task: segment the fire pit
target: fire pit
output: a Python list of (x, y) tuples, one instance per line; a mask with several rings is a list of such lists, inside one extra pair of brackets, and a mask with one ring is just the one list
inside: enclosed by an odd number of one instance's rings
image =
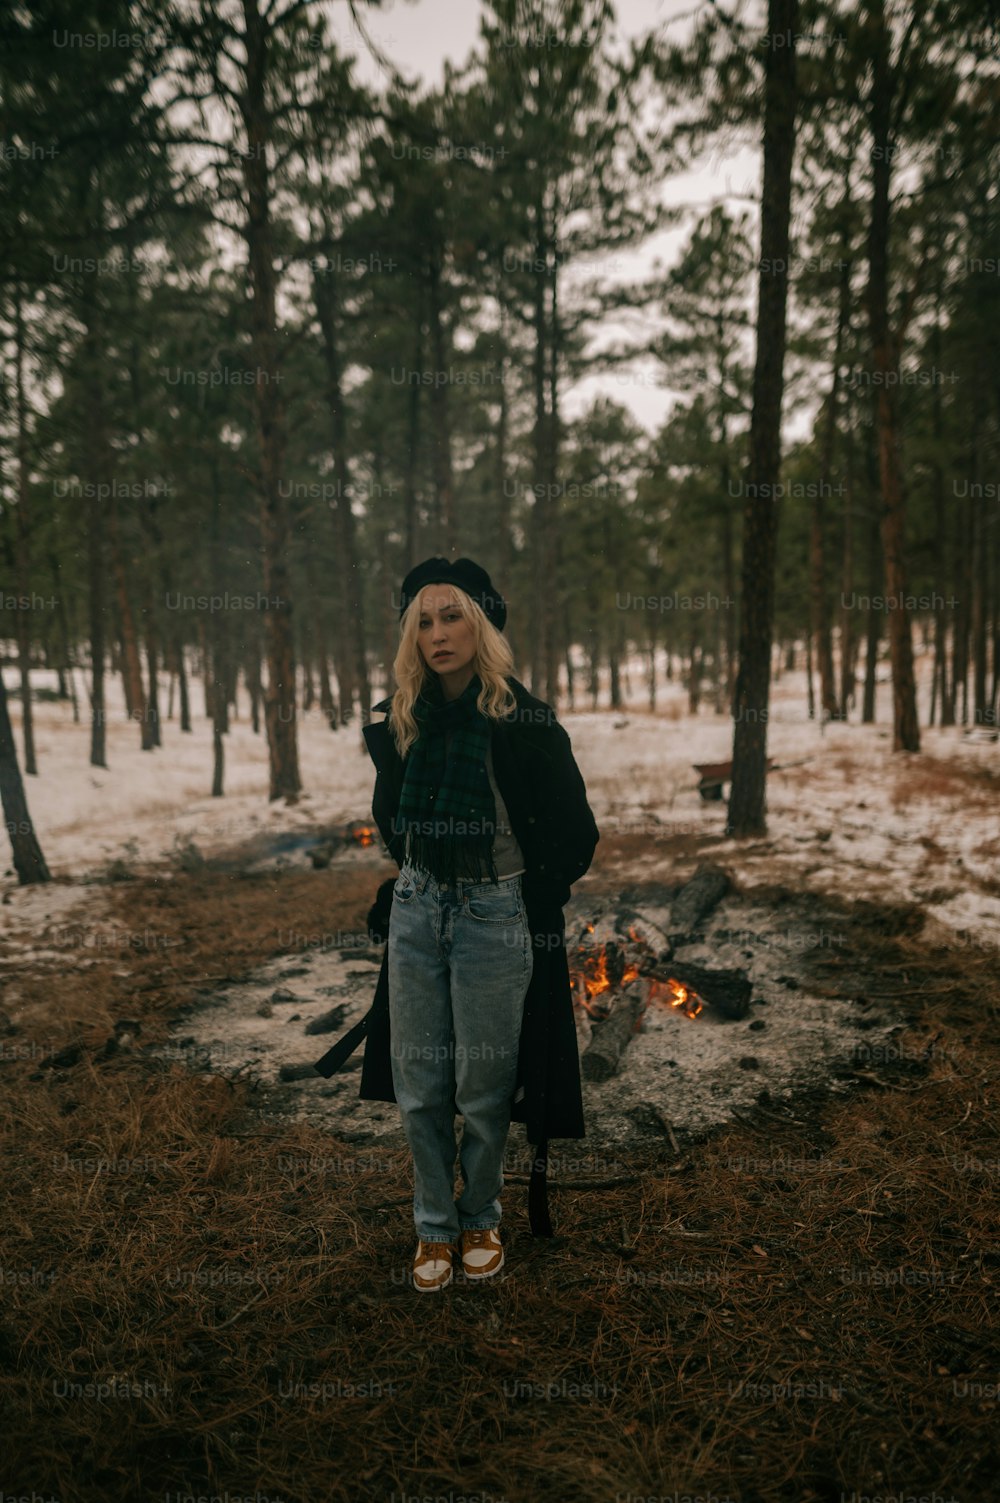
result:
[(669, 934), (648, 917), (625, 910), (610, 921), (597, 917), (584, 923), (568, 957), (575, 1006), (585, 1012), (593, 1026), (581, 1063), (584, 1079), (604, 1080), (613, 1075), (630, 1040), (640, 1031), (650, 1006), (676, 1012), (694, 1022), (708, 1006), (719, 1019), (736, 1020), (746, 1017), (753, 986), (743, 970), (713, 970), (674, 958), (674, 950), (690, 939), (694, 924), (706, 916), (730, 887), (728, 876), (716, 868), (702, 867), (677, 895), (671, 907)]
[[(567, 957), (575, 993), (587, 1141), (559, 1161), (569, 1173), (597, 1152), (605, 1169), (617, 1172), (642, 1145), (656, 1152), (667, 1142), (676, 1156), (681, 1133), (695, 1139), (747, 1112), (783, 1121), (798, 1094), (842, 1094), (855, 1088), (856, 1049), (890, 1045), (906, 1016), (868, 995), (873, 979), (859, 957), (855, 906), (801, 888), (759, 887), (737, 891), (725, 871), (706, 865), (681, 887), (650, 874), (625, 887), (586, 880), (565, 905)], [(225, 1074), (252, 1071), (275, 1090), (275, 1108), (305, 1117), (348, 1142), (405, 1146), (396, 1107), (358, 1098), (361, 1051), (334, 1080), (315, 1076), (316, 1031), (354, 1026), (371, 1005), (382, 952), (347, 943), (335, 928), (328, 937), (304, 935), (301, 953), (277, 958), (247, 980), (216, 990), (178, 1025), (185, 1043), (197, 1044)], [(369, 821), (353, 820), (321, 832), (325, 844), (336, 834), (337, 860), (357, 866), (360, 884), (371, 893), (387, 872)], [(276, 988), (290, 988), (283, 1005), (272, 1005)]]

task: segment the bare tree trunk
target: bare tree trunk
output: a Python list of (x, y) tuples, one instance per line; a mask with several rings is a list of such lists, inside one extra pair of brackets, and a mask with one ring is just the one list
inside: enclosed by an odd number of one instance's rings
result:
[[(558, 482), (560, 449), (559, 386), (559, 363), (561, 351), (561, 337), (558, 296), (558, 257), (552, 256), (549, 280), (550, 308), (550, 323), (548, 347), (548, 488), (553, 499), (548, 511), (548, 554), (547, 571), (548, 585), (544, 606), (547, 618), (544, 698), (558, 709), (559, 685), (559, 668), (561, 656), (560, 630), (563, 618), (561, 576), (561, 550), (562, 538), (560, 522), (562, 507)], [(620, 646), (624, 651), (624, 633), (620, 629), (617, 636)]]
[(30, 677), (31, 633), (30, 621), (31, 575), (28, 516), (29, 500), (28, 412), (24, 373), (25, 337), (21, 286), (15, 286), (14, 293), (16, 443), (18, 474), (16, 516), (16, 569), (18, 602), (16, 610), (16, 626), (22, 707), (22, 733), (24, 744), (25, 774), (37, 775)]
[[(749, 452), (747, 502), (745, 506), (739, 664), (734, 700), (733, 771), (727, 831), (738, 839), (766, 832), (766, 739), (773, 613), (776, 518), (773, 498), (780, 477), (782, 404), (787, 302), (787, 271), (766, 275), (762, 269), (758, 279), (757, 339)], [(766, 54), (761, 231), (761, 266), (788, 268), (792, 162), (795, 148), (797, 102), (795, 40), (799, 0), (768, 0), (768, 31), (773, 38), (782, 33), (792, 45), (770, 47)]]
[(180, 728), (182, 732), (192, 733), (192, 726), (190, 706), (189, 683), (186, 667), (185, 654), (185, 644), (182, 636), (178, 635), (176, 639), (176, 653), (180, 710)]
[(723, 487), (722, 540), (723, 590), (727, 604), (723, 606), (724, 616), (725, 678), (724, 682), (725, 704), (731, 714), (737, 671), (737, 641), (736, 634), (737, 606), (734, 561), (733, 519), (729, 501), (730, 466), (726, 461)]
[(655, 613), (649, 612), (649, 619), (647, 649), (648, 655), (647, 683), (648, 687), (648, 702), (650, 711), (655, 713), (657, 699), (656, 653), (657, 649), (655, 626)]
[(303, 687), (303, 712), (308, 713), (315, 701), (316, 696), (313, 675), (313, 664), (315, 633), (314, 624), (309, 630), (309, 635), (312, 640), (308, 649), (303, 642), (299, 655), (302, 663)]
[[(420, 561), (418, 554), (420, 547), (419, 522), (417, 500), (417, 473), (420, 430), (420, 382), (410, 382), (408, 389), (407, 416), (407, 438), (403, 478), (404, 526), (405, 540), (404, 575)], [(413, 369), (419, 374), (423, 366), (423, 297), (418, 297), (414, 334)]]
[(901, 461), (897, 385), (902, 331), (894, 337), (889, 321), (889, 252), (891, 159), (893, 151), (891, 116), (895, 81), (890, 65), (890, 40), (884, 12), (884, 0), (869, 0), (875, 31), (869, 126), (872, 139), (872, 196), (868, 243), (869, 275), (867, 294), (874, 374), (879, 380), (875, 405), (882, 501), (882, 531), (886, 592), (890, 603), (888, 627), (893, 681), (893, 750), (920, 751), (910, 618), (906, 605), (905, 536), (905, 487)]
[(353, 682), (348, 687), (341, 683), (341, 714), (352, 707), (355, 688), (360, 702), (362, 725), (370, 724), (371, 717), (371, 699), (366, 650), (367, 641), (363, 579), (359, 563), (355, 520), (351, 503), (350, 475), (347, 460), (347, 430), (343, 389), (342, 358), (339, 342), (337, 290), (334, 272), (319, 269), (314, 276), (315, 302), (321, 331), (327, 380), (327, 399), (330, 412), (336, 498), (333, 513), (338, 549), (345, 669), (349, 668)]
[(555, 686), (548, 683), (552, 660), (553, 619), (552, 582), (554, 578), (556, 471), (552, 414), (548, 411), (547, 398), (551, 389), (548, 348), (551, 330), (548, 309), (550, 248), (545, 204), (541, 196), (534, 206), (535, 228), (533, 306), (534, 346), (532, 368), (534, 411), (532, 446), (534, 462), (533, 553), (534, 570), (532, 583), (531, 692), (549, 703)]
[(247, 655), (245, 665), (245, 676), (251, 703), (251, 723), (254, 734), (258, 734), (260, 730), (260, 705), (262, 694), (260, 668), (260, 646), (255, 633), (247, 645)]
[(811, 605), (811, 627), (816, 646), (816, 658), (820, 684), (820, 697), (823, 714), (830, 720), (839, 718), (839, 706), (835, 688), (830, 619), (826, 588), (825, 547), (825, 494), (833, 472), (843, 345), (849, 320), (850, 302), (850, 261), (842, 244), (840, 255), (842, 264), (839, 282), (838, 312), (830, 391), (828, 395), (824, 417), (820, 481), (813, 498), (810, 541)]
[(846, 721), (855, 691), (855, 641), (853, 606), (854, 586), (854, 457), (853, 432), (849, 424), (847, 431), (845, 504), (843, 514), (843, 531), (841, 583), (842, 587), (840, 621), (840, 715)]
[[(870, 724), (875, 722), (876, 706), (878, 649), (880, 638), (879, 613), (874, 607), (870, 607), (867, 614), (866, 647), (866, 668), (863, 698), (862, 723)], [(872, 517), (869, 528), (869, 595), (872, 599), (879, 594), (882, 572), (879, 523), (877, 517)]]
[(431, 250), (428, 268), (428, 310), (435, 378), (430, 394), (432, 446), (432, 468), (436, 508), (444, 554), (453, 558), (458, 552), (458, 533), (454, 502), (449, 394), (448, 390), (449, 360), (441, 303), (441, 250), (436, 243)]
[[(333, 724), (335, 714), (329, 672), (327, 639), (320, 593), (316, 576), (315, 551), (310, 546), (306, 553), (305, 568), (307, 589), (314, 604), (312, 622), (312, 638), (317, 664), (319, 687), (319, 706), (328, 723)], [(307, 709), (311, 700), (311, 679), (307, 677)]]
[(972, 655), (973, 659), (973, 720), (976, 725), (987, 724), (987, 674), (988, 668), (987, 645), (988, 589), (988, 556), (982, 505), (977, 505), (973, 511), (973, 549), (972, 572), (973, 584), (971, 618)]
[(497, 520), (496, 552), (499, 586), (502, 591), (509, 586), (513, 556), (513, 535), (511, 523), (512, 508), (507, 471), (507, 456), (509, 417), (506, 382), (509, 366), (507, 355), (507, 313), (505, 304), (499, 295), (498, 357), (494, 364), (499, 384), (499, 408), (495, 440), (495, 475)]
[(263, 555), (264, 631), (268, 675), (265, 708), (270, 770), (269, 801), (282, 798), (294, 804), (301, 790), (297, 743), (292, 607), (288, 558), (288, 521), (282, 486), (286, 440), (285, 409), (279, 386), (280, 366), (275, 304), (276, 284), (272, 239), (269, 167), (270, 115), (267, 94), (269, 23), (261, 14), (260, 0), (242, 0), (246, 53), (246, 93), (241, 100), (249, 150), (240, 158), (247, 197), (247, 214), (243, 229), (247, 245), (251, 289), (250, 320), (253, 361), (258, 375), (254, 384), (255, 412), (261, 471), (260, 541)]
[(51, 881), (51, 877), (35, 833), (28, 809), (18, 763), (14, 738), (9, 716), (6, 687), (0, 672), (0, 801), (11, 843), (14, 867), (20, 884), (25, 885)]
[(701, 693), (701, 682), (703, 667), (703, 661), (701, 649), (692, 631), (690, 647), (688, 691), (689, 700), (688, 709), (690, 714), (697, 715), (699, 709)]
[(591, 708), (596, 710), (598, 706), (599, 694), (600, 621), (597, 593), (594, 589), (586, 592), (589, 605), (589, 627), (587, 649), (589, 667), (588, 688), (591, 698)]
[(103, 586), (104, 580), (103, 517), (101, 500), (95, 484), (88, 506), (88, 585), (92, 676), (91, 699), (92, 718), (90, 763), (94, 766), (106, 768), (106, 709), (104, 687), (104, 607)]
[(118, 526), (116, 501), (112, 493), (107, 514), (111, 559), (122, 635), (123, 676), (126, 680), (129, 716), (140, 721), (140, 743), (143, 750), (154, 749), (142, 677), (138, 640), (134, 616), (129, 596), (127, 579)]
[(992, 646), (992, 681), (988, 717), (989, 723), (995, 727), (998, 723), (998, 700), (1000, 700), (1000, 529), (993, 536), (992, 591), (993, 615)]

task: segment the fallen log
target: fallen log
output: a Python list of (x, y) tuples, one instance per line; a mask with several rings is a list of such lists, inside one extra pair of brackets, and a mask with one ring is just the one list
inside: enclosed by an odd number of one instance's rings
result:
[(698, 867), (693, 877), (683, 886), (671, 905), (669, 925), (669, 939), (672, 944), (681, 943), (696, 931), (700, 920), (713, 910), (729, 890), (731, 884), (729, 875), (719, 867), (706, 863)]
[(582, 1078), (592, 1081), (605, 1081), (616, 1073), (623, 1053), (634, 1035), (637, 1023), (647, 1005), (648, 987), (642, 981), (629, 983), (618, 993), (606, 1018), (594, 1024), (591, 1038), (581, 1058)]

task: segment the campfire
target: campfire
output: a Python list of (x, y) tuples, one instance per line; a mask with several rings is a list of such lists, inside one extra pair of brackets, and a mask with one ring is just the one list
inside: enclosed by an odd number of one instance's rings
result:
[(698, 924), (729, 889), (729, 878), (717, 868), (705, 865), (678, 893), (671, 904), (669, 933), (638, 913), (619, 912), (614, 919), (597, 917), (584, 923), (568, 958), (574, 1004), (591, 1019), (591, 1038), (581, 1058), (584, 1078), (604, 1081), (616, 1072), (630, 1040), (640, 1031), (650, 1006), (661, 1005), (694, 1020), (707, 1011), (720, 1021), (746, 1017), (753, 985), (743, 971), (710, 969), (675, 958), (675, 949), (693, 941)]
[(324, 839), (313, 846), (308, 853), (313, 866), (318, 869), (323, 869), (329, 866), (333, 856), (340, 851), (360, 847), (365, 848), (373, 845), (378, 837), (378, 831), (374, 825), (365, 820), (351, 820), (328, 832)]
[[(611, 1011), (616, 991), (640, 980), (646, 984), (644, 1011), (652, 1000), (662, 1001), (693, 1019), (703, 1010), (703, 1003), (696, 991), (671, 976), (664, 978), (653, 973), (660, 960), (656, 952), (633, 925), (627, 932), (635, 951), (629, 957), (624, 946), (612, 940), (595, 946), (582, 942), (577, 945), (570, 967), (570, 973), (575, 1002), (596, 1021), (604, 1021)], [(583, 934), (595, 933), (595, 923), (586, 923)]]

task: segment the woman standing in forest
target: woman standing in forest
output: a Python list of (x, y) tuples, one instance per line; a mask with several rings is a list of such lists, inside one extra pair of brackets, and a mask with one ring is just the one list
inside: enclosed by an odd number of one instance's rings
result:
[[(432, 558), (412, 569), (403, 582), (400, 601), (400, 645), (392, 668), (398, 689), (374, 708), (389, 714), (363, 732), (377, 771), (372, 813), (400, 873), (383, 884), (368, 919), (373, 938), (389, 938), (372, 1009), (315, 1067), (329, 1076), (367, 1036), (360, 1097), (397, 1101), (413, 1159), (416, 1248), (412, 1282), (419, 1291), (438, 1291), (451, 1283), (456, 1250), (468, 1280), (488, 1279), (505, 1264), (499, 1233), (504, 1150), (511, 1120), (523, 1121), (536, 1150), (528, 1195), (532, 1232), (551, 1236), (546, 1193), (547, 1138), (584, 1136), (577, 1049), (562, 913), (571, 885), (589, 868), (599, 836), (567, 735), (550, 706), (530, 694), (512, 675), (513, 654), (502, 632), (507, 612), (486, 571), (469, 559)], [(460, 1197), (454, 1200), (455, 1112), (463, 1117)]]

